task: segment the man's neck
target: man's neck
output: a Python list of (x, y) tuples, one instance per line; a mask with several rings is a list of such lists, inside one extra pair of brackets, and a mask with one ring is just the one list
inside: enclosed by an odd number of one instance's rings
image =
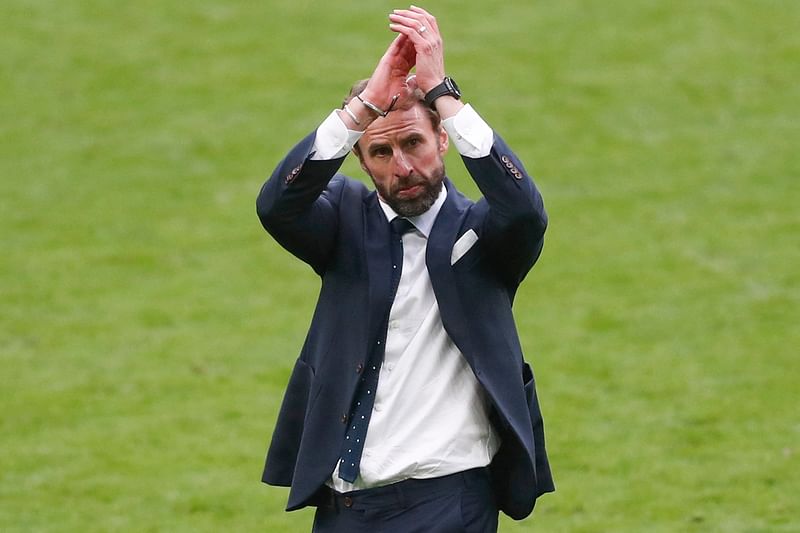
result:
[[(443, 184), (438, 196), (430, 208), (422, 214), (415, 216), (407, 217), (422, 234), (428, 237), (438, 214), (447, 197), (447, 187)], [(378, 195), (379, 203), (388, 221), (392, 220), (400, 215), (393, 210), (383, 199)]]

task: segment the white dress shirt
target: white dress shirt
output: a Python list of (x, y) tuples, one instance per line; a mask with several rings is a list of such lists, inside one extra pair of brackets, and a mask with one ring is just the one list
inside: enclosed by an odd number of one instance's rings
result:
[[(450, 139), (461, 155), (472, 158), (484, 157), (489, 154), (494, 140), (493, 131), (490, 127), (468, 103), (457, 114), (441, 122)], [(328, 160), (345, 156), (352, 148), (360, 138), (363, 132), (349, 130), (339, 116), (338, 111), (334, 109), (318, 128), (313, 150), (310, 159), (315, 160)]]
[[(466, 360), (445, 331), (425, 261), (428, 236), (448, 193), (444, 187), (432, 207), (421, 215), (409, 218), (416, 228), (403, 236), (403, 266), (397, 292), (390, 310), (384, 360), (380, 370), (377, 390), (360, 465), (360, 474), (353, 484), (338, 478), (338, 465), (328, 482), (338, 493), (385, 485), (410, 478), (433, 478), (488, 465), (500, 446), (500, 440), (489, 420), (489, 405), (485, 394)], [(493, 143), (493, 131), (468, 104), (455, 116), (442, 122), (456, 148), (466, 157), (481, 157), (488, 154)], [(334, 110), (318, 129), (312, 159), (326, 159), (344, 156), (361, 136), (360, 132), (349, 131)], [(389, 222), (398, 215), (382, 200), (380, 204)]]

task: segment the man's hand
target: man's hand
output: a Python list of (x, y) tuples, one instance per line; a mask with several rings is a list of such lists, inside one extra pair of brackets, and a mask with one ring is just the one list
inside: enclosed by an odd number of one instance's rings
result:
[(389, 15), (390, 23), (390, 29), (406, 37), (412, 43), (415, 56), (413, 63), (416, 67), (416, 84), (425, 94), (441, 83), (445, 76), (443, 43), (435, 17), (423, 9), (412, 5), (409, 9), (396, 9)]
[[(417, 87), (425, 94), (442, 82), (445, 76), (443, 43), (435, 17), (423, 9), (412, 5), (409, 9), (396, 9), (389, 16), (391, 30), (399, 34), (390, 45), (380, 60), (360, 97), (384, 111), (389, 111), (396, 100), (405, 101)], [(378, 115), (357, 99), (353, 99), (348, 105), (349, 113), (338, 113), (349, 129), (364, 131)], [(435, 105), (443, 120), (454, 115), (465, 105), (460, 101), (448, 96), (438, 98)], [(415, 76), (409, 76), (410, 71), (416, 67)]]
[(378, 106), (383, 110), (387, 110), (395, 97), (403, 97), (407, 89), (406, 79), (414, 65), (416, 55), (414, 46), (405, 35), (400, 34), (393, 41), (379, 62), (362, 94), (364, 99)]

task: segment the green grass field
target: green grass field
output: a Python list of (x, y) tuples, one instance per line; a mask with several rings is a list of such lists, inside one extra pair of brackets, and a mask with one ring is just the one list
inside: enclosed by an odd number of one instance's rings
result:
[[(107, 1), (6, 0), (0, 8), (0, 389), (0, 532), (309, 531), (312, 512), (283, 513), (287, 492), (259, 483), (262, 463), (286, 380), (303, 340), (319, 288), (313, 272), (280, 249), (261, 229), (254, 212), (255, 193), (280, 157), (338, 103), (352, 80), (368, 75), (390, 39), (385, 15), (398, 4), (379, 2)], [(517, 297), (515, 310), (526, 354), (535, 367), (558, 492), (541, 498), (532, 519), (501, 522), (501, 532), (800, 532), (800, 240), (800, 2), (785, 0), (482, 2), (431, 1), (424, 6), (436, 14), (445, 37), (448, 67), (469, 100), (521, 155), (543, 191), (551, 220), (544, 254)], [(473, 198), (477, 191), (453, 153), (448, 155), (449, 175)], [(349, 160), (344, 170), (360, 177), (358, 166)]]

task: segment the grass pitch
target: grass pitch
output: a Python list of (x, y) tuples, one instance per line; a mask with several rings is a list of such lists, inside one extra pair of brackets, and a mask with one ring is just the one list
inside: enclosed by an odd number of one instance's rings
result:
[[(352, 80), (368, 75), (390, 39), (386, 21), (388, 2), (134, 2), (7, 0), (2, 7), (0, 75), (0, 531), (309, 531), (311, 512), (283, 513), (287, 492), (259, 484), (260, 467), (288, 374), (305, 334), (319, 285), (313, 273), (264, 235), (253, 212), (256, 191), (280, 157), (338, 103)], [(797, 391), (800, 308), (800, 153), (799, 149), (800, 3), (787, 1), (484, 2), (474, 5), (442, 0), (425, 5), (437, 16), (445, 38), (448, 68), (469, 100), (518, 152), (541, 186), (551, 219), (544, 254), (517, 297), (515, 312), (527, 356), (535, 367), (558, 492), (540, 499), (531, 520), (501, 523), (501, 531), (800, 532), (800, 422)], [(454, 154), (448, 154), (448, 173), (467, 194), (478, 194)], [(349, 160), (344, 170), (360, 177), (358, 166)]]

